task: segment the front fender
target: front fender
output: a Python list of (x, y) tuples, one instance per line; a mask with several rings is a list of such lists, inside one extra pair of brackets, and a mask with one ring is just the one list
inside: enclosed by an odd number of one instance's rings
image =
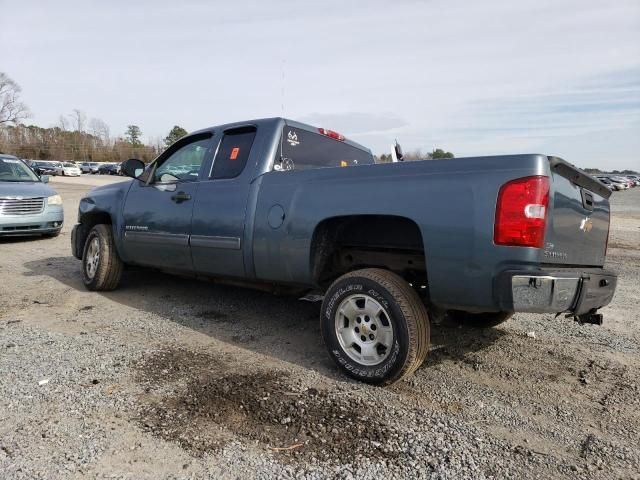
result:
[(75, 241), (73, 248), (81, 254), (86, 237), (93, 226), (97, 224), (111, 224), (113, 231), (115, 245), (119, 255), (121, 254), (122, 248), (121, 249), (123, 225), (122, 214), (124, 203), (132, 182), (130, 181), (123, 181), (93, 189), (84, 197), (80, 200), (78, 211), (78, 224), (81, 226), (76, 229), (75, 238), (72, 235), (72, 242)]

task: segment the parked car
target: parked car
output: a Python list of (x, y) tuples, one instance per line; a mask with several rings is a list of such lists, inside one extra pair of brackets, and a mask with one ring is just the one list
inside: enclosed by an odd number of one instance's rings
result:
[(82, 172), (78, 166), (71, 162), (59, 162), (59, 164), (56, 168), (56, 174), (64, 176), (80, 176)]
[(98, 173), (99, 167), (99, 163), (95, 162), (83, 162), (81, 168), (82, 173), (87, 173), (94, 174)]
[(631, 181), (631, 180), (624, 176), (613, 176), (611, 177), (610, 177), (613, 181), (626, 185), (627, 188), (632, 188), (635, 186), (635, 182)]
[(100, 166), (98, 170), (98, 174), (105, 175), (117, 175), (119, 174), (119, 170), (118, 165), (108, 163)]
[(47, 185), (48, 177), (36, 175), (24, 162), (13, 156), (7, 155), (0, 155), (0, 236), (15, 235), (34, 235), (57, 236), (63, 225), (63, 212), (62, 199), (52, 188)]
[(627, 175), (626, 178), (627, 178), (633, 182), (635, 186), (640, 186), (640, 176), (636, 175)]
[(71, 237), (73, 255), (82, 261), (82, 280), (89, 291), (117, 289), (124, 266), (129, 264), (280, 291), (322, 290), (321, 333), (330, 356), (345, 373), (365, 382), (387, 385), (413, 373), (426, 358), (429, 345), (429, 316), (436, 320), (448, 314), (485, 327), (501, 324), (517, 312), (564, 313), (587, 323), (602, 323), (598, 309), (610, 303), (616, 286), (616, 274), (604, 269), (609, 223), (609, 189), (562, 159), (534, 154), (375, 164), (371, 151), (333, 131), (279, 118), (224, 125), (195, 132), (174, 143), (147, 168), (141, 160), (125, 160), (122, 172), (136, 180), (96, 188), (80, 200), (78, 220)]
[(616, 181), (614, 180), (610, 177), (599, 177), (600, 180), (604, 182), (608, 182), (614, 186), (614, 189), (619, 191), (621, 190), (625, 190), (629, 188), (627, 183)]
[(58, 174), (58, 162), (46, 161), (35, 161), (33, 168), (36, 174), (41, 175), (45, 175), (54, 176)]
[(622, 186), (615, 183), (610, 180), (609, 178), (605, 177), (596, 177), (597, 181), (598, 180), (606, 186), (609, 190), (613, 191), (617, 191), (623, 189)]

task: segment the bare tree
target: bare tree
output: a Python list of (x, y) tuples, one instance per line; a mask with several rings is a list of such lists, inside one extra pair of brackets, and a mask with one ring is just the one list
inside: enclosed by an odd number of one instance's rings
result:
[(20, 97), (21, 87), (4, 72), (0, 72), (0, 125), (11, 124), (18, 124), (21, 120), (29, 117), (30, 113), (27, 106), (21, 101)]
[(68, 129), (68, 121), (65, 117), (64, 115), (60, 115), (59, 118), (59, 122), (58, 127), (63, 131), (67, 131)]
[(96, 137), (100, 139), (104, 145), (109, 144), (110, 138), (110, 130), (108, 125), (102, 120), (98, 118), (91, 118), (88, 124), (90, 132)]
[(80, 132), (84, 132), (86, 121), (86, 117), (85, 113), (78, 109), (74, 109), (70, 115), (72, 123), (74, 127), (74, 131)]

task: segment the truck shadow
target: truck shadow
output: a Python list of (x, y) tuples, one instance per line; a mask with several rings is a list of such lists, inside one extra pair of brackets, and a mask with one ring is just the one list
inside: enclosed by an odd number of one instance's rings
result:
[(15, 243), (25, 243), (36, 242), (40, 240), (49, 240), (49, 238), (43, 236), (31, 235), (25, 235), (21, 236), (17, 235), (15, 236), (0, 236), (0, 245), (4, 244)]
[[(269, 293), (176, 276), (146, 269), (132, 269), (125, 272), (120, 286), (117, 291), (93, 293), (124, 306), (156, 315), (221, 341), (311, 369), (333, 378), (344, 378), (329, 358), (322, 342), (319, 325), (320, 303), (309, 303), (290, 296), (277, 296)], [(498, 329), (480, 331), (447, 321), (442, 324), (432, 326), (430, 354), (422, 368), (450, 361), (469, 362), (473, 354), (491, 345), (506, 333)], [(87, 294), (81, 279), (80, 262), (70, 256), (48, 258), (25, 263), (27, 276), (48, 276), (80, 292)], [(100, 315), (99, 310), (94, 309), (95, 315)]]

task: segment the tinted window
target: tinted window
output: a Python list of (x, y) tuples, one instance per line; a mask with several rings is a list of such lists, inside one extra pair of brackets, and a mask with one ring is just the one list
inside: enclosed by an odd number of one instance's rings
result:
[(233, 178), (239, 175), (244, 169), (248, 159), (257, 130), (253, 127), (248, 127), (239, 129), (227, 131), (224, 135), (219, 147), (212, 169), (211, 178), (216, 179)]
[(197, 180), (200, 169), (209, 147), (210, 139), (206, 138), (191, 142), (180, 147), (163, 160), (161, 164), (159, 164), (154, 173), (153, 181), (163, 183), (181, 181), (192, 181)]
[(281, 142), (281, 157), (280, 168), (284, 170), (302, 170), (316, 168), (350, 166), (369, 164), (374, 163), (372, 155), (368, 152), (317, 133), (284, 126)]

